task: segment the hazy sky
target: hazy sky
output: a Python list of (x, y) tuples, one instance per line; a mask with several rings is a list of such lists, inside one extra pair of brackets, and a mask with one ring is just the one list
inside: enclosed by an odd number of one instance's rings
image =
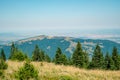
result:
[(94, 32), (98, 30), (98, 29), (103, 30), (105, 29), (106, 31), (110, 29), (110, 30), (114, 29), (113, 31), (113, 33), (115, 29), (120, 30), (120, 0), (0, 0), (0, 33), (30, 33), (35, 34), (33, 33), (48, 34), (59, 34), (57, 33), (64, 34), (80, 33), (82, 32), (86, 33), (90, 32)]

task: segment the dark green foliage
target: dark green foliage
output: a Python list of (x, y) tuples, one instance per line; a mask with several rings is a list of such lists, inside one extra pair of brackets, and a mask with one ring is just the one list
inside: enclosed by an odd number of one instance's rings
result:
[(40, 50), (38, 58), (39, 58), (39, 61), (45, 61), (45, 55), (44, 51)]
[(120, 69), (120, 61), (117, 48), (115, 47), (114, 46), (112, 54), (112, 58), (114, 63), (115, 69), (118, 70)]
[(105, 67), (103, 67), (107, 70), (114, 70), (115, 68), (114, 63), (111, 57), (111, 55), (110, 57), (108, 51), (105, 57), (105, 62), (104, 63)]
[(45, 58), (46, 63), (47, 62), (51, 62), (51, 59), (46, 53)]
[(4, 71), (0, 70), (0, 77), (3, 76), (3, 72)]
[(38, 45), (36, 45), (34, 50), (33, 53), (32, 60), (35, 61), (39, 61), (39, 52), (40, 54)]
[(56, 52), (54, 62), (55, 60), (55, 64), (67, 64), (67, 60), (66, 55), (62, 54), (62, 52), (60, 48), (59, 49), (58, 47)]
[(16, 50), (12, 56), (11, 59), (12, 60), (25, 61), (23, 60), (27, 59), (27, 55), (22, 52), (23, 51), (17, 50)]
[(23, 51), (18, 50), (17, 46), (16, 48), (13, 42), (12, 44), (11, 47), (11, 53), (9, 59), (14, 60), (23, 61), (28, 58), (27, 55), (22, 52)]
[(68, 65), (72, 65), (72, 58), (69, 57), (67, 63), (68, 61)]
[(103, 69), (104, 68), (103, 64), (104, 66), (104, 59), (103, 55), (101, 51), (101, 49), (99, 45), (96, 45), (96, 47), (93, 54), (92, 60), (90, 64), (89, 68), (99, 69)]
[(0, 70), (8, 69), (7, 68), (8, 66), (3, 59), (0, 59)]
[(86, 68), (88, 64), (88, 59), (89, 61), (88, 56), (88, 54), (82, 50), (82, 46), (81, 46), (80, 42), (78, 42), (74, 52), (72, 56), (72, 60), (73, 64), (74, 65), (81, 68)]
[(6, 57), (3, 49), (2, 48), (0, 55), (0, 59), (4, 59), (2, 60), (6, 61)]
[(62, 54), (61, 57), (61, 64), (67, 65), (67, 58), (65, 54)]
[(27, 61), (24, 65), (23, 67), (19, 68), (19, 72), (18, 70), (16, 74), (15, 72), (15, 77), (20, 80), (26, 80), (33, 79), (37, 80), (38, 78), (38, 71), (36, 70), (35, 69), (33, 65), (29, 62)]
[(4, 61), (6, 60), (0, 59), (0, 76), (3, 80), (4, 76), (4, 70), (8, 68), (8, 66), (6, 62)]
[(16, 48), (14, 43), (12, 43), (11, 48), (10, 55), (9, 59), (11, 59), (17, 49)]
[(43, 51), (39, 49), (38, 45), (36, 45), (34, 50), (33, 53), (32, 60), (35, 61), (45, 61), (45, 55), (44, 51)]

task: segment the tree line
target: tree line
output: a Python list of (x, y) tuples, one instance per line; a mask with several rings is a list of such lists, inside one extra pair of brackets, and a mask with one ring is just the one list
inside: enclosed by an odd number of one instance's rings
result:
[[(114, 70), (120, 70), (120, 56), (116, 47), (113, 47), (112, 54), (111, 56), (108, 52), (104, 55), (103, 54), (103, 53), (100, 46), (97, 44), (92, 55), (92, 57), (90, 57), (88, 53), (82, 49), (82, 46), (80, 42), (78, 42), (74, 51), (71, 57), (68, 57), (64, 54), (63, 53), (61, 49), (61, 48), (58, 47), (56, 51), (56, 53), (53, 59), (50, 58), (48, 54), (47, 54), (41, 49), (40, 49), (38, 45), (36, 45), (33, 51), (31, 59), (24, 53), (16, 47), (14, 43), (12, 43), (10, 53), (9, 59), (12, 60), (25, 61), (23, 60), (30, 59), (32, 61), (41, 61), (52, 62), (56, 64), (63, 65), (72, 65), (80, 68), (93, 69), (97, 69)], [(6, 61), (6, 57), (3, 48), (0, 53), (0, 60)]]

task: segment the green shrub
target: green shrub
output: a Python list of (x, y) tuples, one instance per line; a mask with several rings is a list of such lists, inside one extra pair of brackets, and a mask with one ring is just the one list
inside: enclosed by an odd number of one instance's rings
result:
[(3, 75), (3, 71), (1, 69), (0, 72), (0, 77)]
[(7, 69), (8, 66), (2, 58), (0, 61), (0, 69), (2, 70), (3, 69)]
[(33, 65), (31, 64), (29, 64), (31, 63), (27, 61), (22, 68), (19, 68), (19, 72), (18, 70), (16, 75), (15, 73), (15, 77), (19, 80), (28, 80), (32, 78), (36, 80), (37, 80), (38, 76), (38, 71), (36, 70), (35, 69)]

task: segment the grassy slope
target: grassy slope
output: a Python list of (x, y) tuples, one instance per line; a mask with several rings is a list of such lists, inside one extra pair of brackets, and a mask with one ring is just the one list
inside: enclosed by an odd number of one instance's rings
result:
[[(39, 72), (39, 79), (42, 80), (120, 80), (120, 71), (111, 71), (95, 70), (86, 70), (77, 68), (70, 66), (56, 65), (52, 63), (48, 63), (44, 62), (43, 63), (39, 62), (32, 62), (32, 63)], [(18, 68), (22, 66), (23, 64), (23, 62), (7, 61), (8, 65), (8, 69), (6, 70), (5, 71), (5, 79), (3, 80), (15, 80), (14, 77), (13, 73), (18, 70)], [(62, 79), (65, 78), (67, 79)]]

